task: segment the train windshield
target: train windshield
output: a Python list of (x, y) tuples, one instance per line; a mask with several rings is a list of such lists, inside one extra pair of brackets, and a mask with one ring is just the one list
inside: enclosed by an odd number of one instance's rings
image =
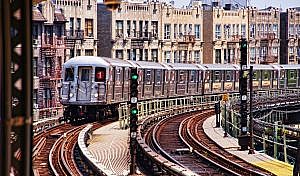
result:
[(73, 68), (66, 68), (65, 73), (65, 81), (73, 81), (74, 79), (74, 72)]

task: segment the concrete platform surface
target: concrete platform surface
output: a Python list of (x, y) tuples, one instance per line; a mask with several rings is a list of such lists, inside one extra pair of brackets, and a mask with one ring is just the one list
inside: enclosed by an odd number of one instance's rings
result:
[(239, 148), (238, 141), (236, 138), (229, 136), (224, 138), (224, 130), (221, 128), (217, 128), (215, 127), (216, 121), (215, 123), (216, 117), (212, 116), (205, 121), (203, 125), (204, 131), (207, 135), (219, 145), (226, 149), (227, 151), (252, 164), (265, 169), (279, 176), (292, 176), (293, 174), (293, 166), (289, 164), (275, 159), (271, 157), (266, 154), (255, 151), (255, 154), (248, 154), (248, 150), (246, 151), (240, 151)]

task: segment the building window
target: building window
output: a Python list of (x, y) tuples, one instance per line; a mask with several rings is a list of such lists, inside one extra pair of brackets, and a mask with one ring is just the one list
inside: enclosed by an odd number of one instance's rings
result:
[(131, 53), (130, 49), (127, 49), (127, 60), (131, 60)]
[(148, 49), (145, 49), (144, 52), (145, 57), (145, 61), (148, 61)]
[(128, 20), (127, 23), (127, 36), (130, 37), (131, 23), (132, 22)]
[(169, 51), (165, 51), (164, 54), (164, 62), (166, 63), (170, 63), (171, 52)]
[(32, 93), (33, 97), (33, 106), (34, 108), (37, 107), (38, 101), (38, 90), (37, 89), (33, 89), (33, 95)]
[(170, 39), (171, 25), (169, 24), (165, 24), (164, 27), (164, 39)]
[(121, 59), (123, 59), (123, 50), (116, 50), (116, 58)]
[(76, 30), (80, 30), (81, 28), (81, 18), (77, 18), (76, 26)]
[(70, 24), (69, 22), (70, 27), (70, 31), (69, 35), (72, 36), (74, 35), (74, 18), (72, 17), (70, 17)]
[(132, 55), (132, 60), (136, 61), (136, 49), (132, 49), (132, 54), (131, 57)]
[(200, 39), (200, 25), (198, 24), (194, 26), (195, 30), (195, 37), (196, 39)]
[(273, 24), (273, 31), (275, 34), (276, 39), (278, 36), (278, 24)]
[(196, 64), (200, 64), (201, 63), (200, 58), (200, 51), (198, 50), (196, 51), (194, 51), (194, 59)]
[(116, 21), (116, 37), (119, 37), (117, 38), (122, 37), (123, 37), (123, 21), (118, 21), (120, 20)]
[(151, 22), (152, 28), (152, 34), (154, 38), (158, 38), (158, 21), (153, 21)]
[(221, 63), (221, 49), (216, 49), (215, 52), (215, 63), (218, 64), (216, 63)]
[(246, 36), (246, 25), (243, 24), (241, 27), (241, 34), (244, 39)]
[(34, 57), (33, 60), (33, 76), (38, 76), (38, 68), (37, 66), (38, 64), (37, 65), (38, 57)]
[(152, 61), (157, 62), (158, 62), (158, 50), (156, 49), (152, 49), (151, 52), (151, 57)]
[(93, 37), (93, 19), (85, 19), (85, 36), (89, 37)]
[(179, 63), (178, 51), (174, 51), (174, 63)]
[(51, 93), (51, 89), (47, 88), (45, 90), (44, 88), (43, 96), (44, 102), (44, 106), (45, 108), (50, 107), (51, 107), (51, 102), (52, 98)]
[(38, 25), (34, 24), (32, 27), (32, 36), (33, 34), (32, 38), (34, 39), (38, 39)]
[(251, 24), (250, 27), (250, 37), (253, 38), (255, 37), (255, 24)]
[(224, 34), (226, 39), (228, 39), (230, 36), (230, 31), (231, 25), (229, 24), (225, 25), (224, 26)]
[(174, 24), (174, 39), (178, 38), (177, 37), (177, 33), (178, 29), (177, 28), (177, 24)]
[(85, 52), (85, 56), (93, 56), (94, 54), (93, 55), (94, 51), (93, 49), (86, 49)]
[(136, 37), (136, 21), (133, 21), (133, 27), (132, 25), (133, 33), (133, 37)]
[(142, 61), (143, 59), (143, 49), (139, 49), (139, 60)]
[(289, 53), (292, 54), (294, 53), (294, 47), (289, 47)]
[(216, 24), (215, 29), (215, 39), (221, 39), (221, 25), (220, 24)]
[(81, 49), (77, 49), (76, 52), (76, 56), (81, 56)]
[(289, 36), (292, 36), (293, 38), (294, 32), (294, 24), (290, 24), (289, 27)]
[(51, 74), (51, 70), (52, 66), (51, 62), (51, 58), (47, 57), (44, 59), (44, 63), (43, 67), (44, 65), (43, 74), (45, 76), (50, 76)]
[(256, 48), (252, 47), (250, 49), (250, 62), (255, 63), (255, 49)]

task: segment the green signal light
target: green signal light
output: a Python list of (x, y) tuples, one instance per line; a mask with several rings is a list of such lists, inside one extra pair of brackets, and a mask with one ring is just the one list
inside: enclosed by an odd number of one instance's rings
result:
[(131, 114), (136, 115), (138, 112), (138, 110), (134, 108), (135, 109), (131, 109)]
[(242, 43), (242, 48), (246, 48), (247, 46), (247, 44), (245, 42), (243, 45)]
[(138, 79), (138, 75), (134, 74), (132, 75), (131, 76), (132, 81), (133, 80), (137, 80)]

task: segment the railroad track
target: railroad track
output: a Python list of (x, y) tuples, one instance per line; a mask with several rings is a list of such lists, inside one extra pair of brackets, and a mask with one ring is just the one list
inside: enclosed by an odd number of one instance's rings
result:
[[(155, 125), (152, 134), (152, 141), (148, 142), (149, 144), (154, 145), (154, 149), (163, 156), (173, 162), (189, 169), (200, 175), (272, 175), (272, 174), (264, 170), (257, 168), (227, 152), (217, 145), (206, 136), (202, 128), (202, 124), (205, 119), (213, 114), (214, 112), (210, 110), (202, 112), (195, 112), (173, 117), (162, 121)], [(145, 136), (146, 141), (149, 141), (148, 133), (152, 130), (148, 130)]]
[(219, 167), (227, 172), (231, 173), (230, 175), (252, 176), (253, 175), (257, 176), (258, 175), (274, 175), (267, 171), (252, 165), (232, 154), (228, 152), (219, 146), (206, 135), (204, 131), (202, 126), (204, 121), (209, 117), (214, 114), (215, 111), (209, 110), (204, 112), (192, 115), (181, 122), (180, 126), (180, 131), (181, 137), (189, 147), (192, 147), (194, 152), (200, 155), (207, 157), (215, 165), (219, 165)]
[[(74, 150), (77, 143), (77, 139), (80, 132), (86, 125), (86, 124), (78, 126), (73, 126), (69, 124), (63, 124), (44, 131), (36, 135), (33, 142), (34, 146), (33, 151), (33, 165), (34, 175), (42, 175), (40, 176), (47, 175), (82, 175), (77, 166), (76, 162), (74, 158)], [(93, 129), (96, 129), (108, 124), (110, 121), (99, 123), (93, 123)]]

